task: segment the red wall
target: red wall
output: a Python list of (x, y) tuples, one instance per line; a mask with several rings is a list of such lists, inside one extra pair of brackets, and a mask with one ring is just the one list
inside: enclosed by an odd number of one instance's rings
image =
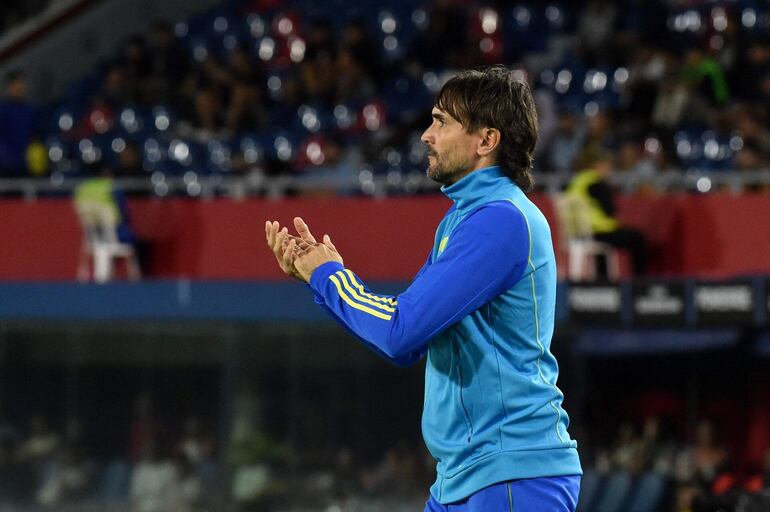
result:
[[(136, 233), (150, 242), (152, 249), (152, 274), (156, 277), (186, 277), (200, 279), (280, 279), (280, 274), (264, 242), (264, 221), (271, 218), (287, 224), (296, 215), (303, 216), (317, 235), (330, 234), (349, 266), (366, 278), (382, 280), (407, 280), (421, 266), (432, 244), (435, 227), (450, 204), (443, 196), (378, 200), (349, 198), (345, 199), (230, 200), (138, 199), (129, 202)], [(682, 274), (720, 277), (751, 273), (770, 273), (770, 195), (733, 197), (727, 193), (695, 196), (619, 197), (620, 216), (628, 223), (643, 230), (651, 242), (653, 269), (656, 273), (670, 275)], [(74, 280), (80, 244), (80, 231), (74, 211), (69, 200), (42, 200), (34, 202), (3, 199), (0, 203), (0, 279), (41, 280)], [(551, 202), (546, 196), (534, 198), (551, 222), (557, 244), (559, 237)]]

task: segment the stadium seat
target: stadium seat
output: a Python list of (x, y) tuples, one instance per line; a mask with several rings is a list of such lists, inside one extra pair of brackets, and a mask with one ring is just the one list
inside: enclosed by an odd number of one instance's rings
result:
[(629, 512), (655, 512), (658, 508), (662, 500), (665, 489), (665, 482), (664, 478), (660, 473), (650, 472), (641, 477), (630, 501), (628, 507)]
[(77, 213), (83, 230), (84, 241), (82, 245), (77, 275), (79, 281), (84, 282), (89, 280), (89, 267), (93, 269), (93, 280), (98, 283), (105, 283), (112, 279), (114, 272), (114, 263), (116, 259), (122, 259), (126, 261), (127, 275), (130, 280), (140, 280), (141, 274), (133, 244), (119, 242), (116, 231), (118, 222), (112, 209), (102, 203), (82, 201), (76, 204)]
[(97, 492), (99, 501), (112, 504), (119, 503), (123, 503), (128, 500), (131, 477), (131, 468), (129, 464), (122, 460), (115, 460), (107, 464), (99, 479)]
[(593, 510), (596, 512), (624, 512), (628, 509), (624, 506), (632, 489), (632, 478), (627, 472), (621, 472), (610, 476)]
[(399, 121), (406, 123), (410, 123), (416, 120), (421, 113), (429, 111), (432, 104), (431, 97), (424, 83), (420, 80), (412, 79), (406, 76), (399, 76), (389, 81), (385, 86), (383, 90), (383, 100), (389, 114)]
[(601, 490), (603, 481), (602, 476), (593, 471), (586, 470), (581, 479), (580, 493), (577, 508), (577, 512), (590, 512), (593, 510), (592, 505)]

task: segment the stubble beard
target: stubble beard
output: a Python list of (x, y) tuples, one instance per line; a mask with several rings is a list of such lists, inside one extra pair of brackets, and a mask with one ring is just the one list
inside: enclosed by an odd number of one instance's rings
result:
[(434, 153), (429, 153), (429, 155), (433, 157), (435, 163), (429, 165), (426, 172), (427, 176), (434, 181), (445, 185), (449, 185), (457, 181), (457, 177), (464, 174), (467, 166), (463, 165), (458, 162), (448, 162)]

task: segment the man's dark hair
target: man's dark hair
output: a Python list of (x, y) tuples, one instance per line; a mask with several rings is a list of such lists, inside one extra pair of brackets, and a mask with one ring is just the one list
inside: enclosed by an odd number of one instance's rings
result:
[(492, 66), (484, 69), (463, 71), (449, 80), (442, 88), (438, 95), (435, 106), (460, 122), (468, 133), (483, 127), (496, 128), (501, 134), (498, 152), (498, 162), (508, 177), (524, 191), (530, 191), (534, 183), (532, 172), (534, 150), (537, 139), (537, 114), (530, 88), (525, 81), (517, 79), (512, 72), (503, 66)]

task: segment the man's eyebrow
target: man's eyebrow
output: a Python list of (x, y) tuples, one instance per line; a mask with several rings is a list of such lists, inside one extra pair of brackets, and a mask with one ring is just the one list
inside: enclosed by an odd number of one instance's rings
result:
[(443, 113), (439, 112), (432, 112), (432, 117), (440, 121), (444, 121), (446, 118), (446, 117)]

